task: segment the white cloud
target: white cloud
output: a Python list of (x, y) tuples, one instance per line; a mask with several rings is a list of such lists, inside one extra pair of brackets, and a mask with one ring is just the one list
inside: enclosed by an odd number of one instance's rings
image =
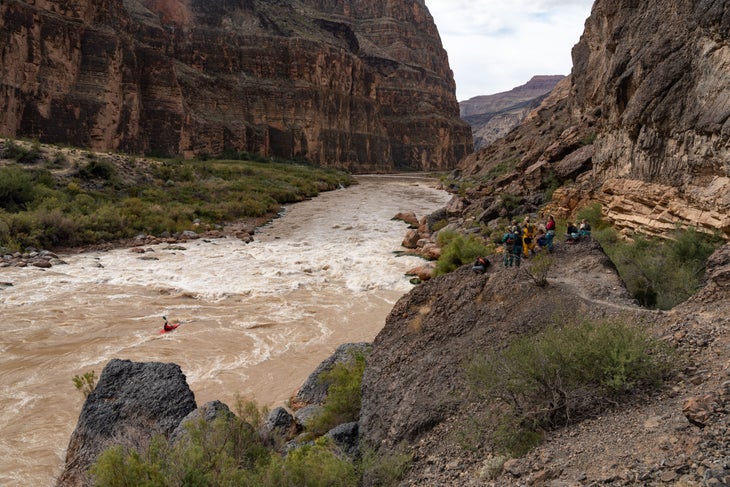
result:
[(461, 101), (476, 96), (502, 92), (525, 83), (535, 74), (569, 74), (572, 66), (571, 49), (578, 41), (594, 0), (426, 0), (426, 4), (434, 18), (456, 80), (457, 88), (457, 99)]

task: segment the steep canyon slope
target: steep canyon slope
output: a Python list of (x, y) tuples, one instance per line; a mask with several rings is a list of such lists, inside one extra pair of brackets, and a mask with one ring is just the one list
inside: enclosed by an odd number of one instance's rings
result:
[(96, 149), (188, 157), (236, 151), (310, 161), (360, 172), (404, 168), (424, 170), (449, 169), (472, 149), (470, 127), (460, 120), (453, 76), (433, 20), (423, 0), (399, 2), (307, 0), (279, 1), (206, 2), (201, 0), (93, 0), (32, 2), (9, 0), (0, 5), (0, 135), (30, 138)]
[(516, 87), (509, 91), (495, 94), (478, 96), (459, 102), (462, 119), (471, 125), (474, 138), (474, 145), (476, 150), (486, 146), (505, 135), (513, 128), (521, 123), (531, 111), (538, 107), (544, 99), (564, 76), (560, 75), (537, 75), (523, 85)]
[(730, 2), (723, 0), (638, 2), (626, 0), (616, 2), (597, 0), (580, 41), (573, 49), (573, 67), (569, 86), (559, 85), (550, 97), (522, 125), (494, 146), (466, 158), (462, 165), (463, 174), (480, 180), (487, 187), (472, 194), (473, 201), (494, 190), (526, 195), (563, 184), (553, 195), (552, 211), (566, 216), (587, 200), (597, 200), (604, 204), (605, 216), (617, 226), (632, 231), (640, 229), (649, 234), (666, 234), (678, 225), (692, 225), (730, 237), (730, 82)]

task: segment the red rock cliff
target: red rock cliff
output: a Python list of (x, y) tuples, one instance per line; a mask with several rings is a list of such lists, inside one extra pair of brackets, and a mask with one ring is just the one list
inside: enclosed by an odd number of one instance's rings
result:
[(29, 137), (99, 149), (151, 154), (193, 156), (234, 150), (290, 158), (304, 158), (321, 165), (364, 171), (408, 168), (429, 170), (451, 168), (472, 149), (470, 128), (460, 120), (454, 81), (435, 24), (423, 1), (246, 0), (210, 2), (199, 0), (53, 0), (28, 2), (9, 0), (0, 3), (0, 135)]

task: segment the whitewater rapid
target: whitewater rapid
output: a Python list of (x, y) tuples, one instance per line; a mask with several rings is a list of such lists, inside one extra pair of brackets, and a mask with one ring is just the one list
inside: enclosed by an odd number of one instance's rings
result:
[[(182, 369), (199, 405), (216, 398), (231, 405), (239, 395), (271, 407), (284, 404), (311, 371), (341, 343), (373, 340), (396, 300), (412, 287), (403, 272), (423, 262), (417, 257), (396, 255), (407, 226), (391, 218), (399, 211), (414, 211), (419, 217), (443, 207), (451, 196), (433, 187), (433, 181), (416, 176), (361, 176), (354, 187), (330, 192), (286, 208), (282, 217), (259, 229), (250, 245), (234, 238), (192, 240), (180, 245), (145, 246), (142, 254), (126, 249), (59, 256), (68, 263), (50, 268), (0, 268), (0, 281), (13, 284), (0, 289), (0, 462), (0, 486), (51, 485), (62, 467), (68, 442), (83, 403), (83, 395), (73, 387), (72, 376), (94, 370), (97, 376), (110, 358), (178, 363)], [(161, 335), (162, 315), (183, 324), (175, 332)]]

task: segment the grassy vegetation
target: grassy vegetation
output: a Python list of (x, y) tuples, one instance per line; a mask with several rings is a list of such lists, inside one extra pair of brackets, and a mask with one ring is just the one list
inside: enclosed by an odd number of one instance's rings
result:
[[(132, 237), (141, 233), (158, 235), (189, 230), (202, 231), (222, 223), (248, 217), (259, 217), (277, 212), (281, 205), (316, 196), (319, 192), (351, 184), (353, 178), (341, 172), (290, 163), (237, 160), (217, 160), (195, 161), (167, 160), (140, 162), (128, 157), (123, 167), (89, 154), (85, 160), (70, 162), (56, 156), (51, 161), (41, 159), (38, 150), (29, 156), (16, 144), (6, 141), (3, 158), (15, 157), (18, 162), (0, 168), (0, 246), (15, 250), (31, 247), (49, 248), (90, 244)], [(32, 156), (33, 164), (21, 164)]]
[(706, 260), (723, 241), (718, 237), (699, 232), (693, 229), (677, 229), (670, 239), (649, 238), (637, 233), (632, 242), (620, 239), (616, 231), (601, 219), (601, 205), (593, 205), (578, 212), (578, 219), (587, 218), (593, 225), (592, 236), (600, 242), (605, 252), (617, 267), (620, 275), (630, 292), (642, 306), (667, 310), (686, 300), (702, 286)]
[(442, 249), (441, 254), (436, 264), (433, 274), (434, 277), (451, 272), (464, 264), (473, 262), (479, 256), (485, 256), (492, 253), (479, 237), (471, 236), (465, 236), (457, 232), (451, 231), (441, 231), (438, 235), (438, 242)]
[(545, 430), (573, 423), (590, 416), (598, 414), (609, 404), (614, 404), (633, 394), (657, 388), (671, 371), (672, 356), (668, 348), (648, 334), (642, 327), (617, 321), (564, 323), (557, 319), (552, 327), (535, 335), (517, 338), (504, 350), (475, 356), (466, 366), (466, 374), (472, 390), (487, 401), (494, 412), (496, 425), (492, 439), (500, 452), (520, 456), (539, 443)]
[(355, 461), (345, 458), (331, 440), (321, 436), (329, 427), (358, 419), (360, 406), (360, 387), (365, 360), (363, 354), (354, 354), (351, 361), (338, 364), (324, 376), (324, 380), (331, 381), (322, 416), (308, 431), (317, 438), (302, 444), (283, 455), (267, 448), (257, 432), (267, 412), (250, 401), (238, 401), (236, 416), (218, 418), (211, 423), (201, 419), (187, 424), (185, 438), (171, 445), (163, 436), (155, 436), (147, 447), (118, 444), (104, 451), (90, 470), (95, 485), (107, 487), (146, 486), (150, 487), (195, 486), (207, 486), (336, 487), (356, 487), (366, 478), (369, 485), (396, 485), (406, 472), (412, 458), (408, 453), (381, 454), (365, 448)]
[(337, 425), (359, 420), (361, 401), (361, 390), (362, 378), (365, 368), (365, 355), (361, 353), (352, 353), (349, 361), (337, 363), (332, 369), (321, 374), (320, 379), (328, 385), (328, 393), (323, 405), (323, 410), (321, 414), (311, 420), (306, 429), (315, 436), (322, 436)]

